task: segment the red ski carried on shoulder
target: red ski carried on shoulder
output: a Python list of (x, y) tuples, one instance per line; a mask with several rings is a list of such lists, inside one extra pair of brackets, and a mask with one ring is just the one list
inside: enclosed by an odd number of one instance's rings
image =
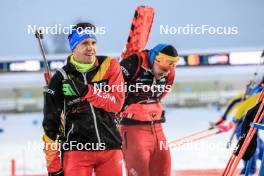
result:
[(129, 35), (125, 48), (121, 55), (122, 59), (126, 58), (133, 53), (138, 52), (144, 50), (148, 40), (150, 33), (154, 17), (154, 10), (152, 7), (148, 6), (138, 6), (136, 10), (133, 18)]

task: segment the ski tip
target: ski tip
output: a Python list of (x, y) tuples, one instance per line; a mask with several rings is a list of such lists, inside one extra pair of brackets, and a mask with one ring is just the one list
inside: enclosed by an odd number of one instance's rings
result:
[(137, 7), (137, 9), (142, 8), (148, 9), (152, 9), (154, 8), (149, 5), (141, 5)]

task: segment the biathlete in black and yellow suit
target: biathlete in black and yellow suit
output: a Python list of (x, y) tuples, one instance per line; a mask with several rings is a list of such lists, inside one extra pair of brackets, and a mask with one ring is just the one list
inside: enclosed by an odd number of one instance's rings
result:
[[(236, 124), (238, 125), (236, 129), (236, 135), (237, 139), (239, 139), (241, 135), (243, 120), (247, 112), (257, 104), (261, 93), (262, 88), (261, 83), (260, 84), (254, 87), (253, 89), (249, 90), (246, 96), (243, 94), (240, 95), (235, 97), (230, 101), (229, 102), (226, 110), (222, 117), (215, 123), (211, 123), (211, 125), (215, 125), (220, 131), (224, 132), (228, 131), (233, 128)], [(258, 137), (257, 138), (257, 149), (252, 159), (252, 162), (250, 170), (250, 174), (254, 174), (256, 171), (256, 160), (258, 159), (262, 159), (264, 144), (262, 140)], [(227, 124), (229, 125), (224, 125), (224, 123), (231, 114), (234, 114), (232, 120)], [(244, 160), (244, 168), (242, 169), (240, 174), (245, 174), (246, 167), (246, 163)]]

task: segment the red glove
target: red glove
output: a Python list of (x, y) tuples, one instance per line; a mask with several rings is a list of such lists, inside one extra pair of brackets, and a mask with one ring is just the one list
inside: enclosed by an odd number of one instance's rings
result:
[(217, 129), (221, 132), (226, 132), (233, 128), (234, 124), (235, 123), (231, 121), (231, 122), (228, 123), (230, 124), (226, 125), (221, 124), (217, 125)]

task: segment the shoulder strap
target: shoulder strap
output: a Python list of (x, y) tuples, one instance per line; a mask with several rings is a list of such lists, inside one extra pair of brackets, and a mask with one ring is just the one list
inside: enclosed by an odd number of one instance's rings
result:
[(60, 72), (63, 77), (64, 80), (69, 79), (67, 74), (63, 68), (57, 68), (56, 70)]
[(139, 76), (139, 74), (141, 67), (143, 61), (141, 60), (143, 60), (142, 55), (141, 53), (136, 53), (136, 54), (138, 58), (138, 64), (137, 69), (135, 73), (132, 78), (135, 79)]

